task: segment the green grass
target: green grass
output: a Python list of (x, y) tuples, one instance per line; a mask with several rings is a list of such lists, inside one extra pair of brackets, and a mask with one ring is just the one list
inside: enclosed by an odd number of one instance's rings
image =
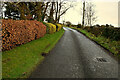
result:
[(44, 53), (48, 53), (55, 45), (61, 37), (63, 35), (64, 31), (63, 29), (61, 30), (60, 31), (53, 34), (46, 34), (44, 37), (30, 42), (15, 48), (9, 51), (2, 52), (2, 73), (3, 71), (2, 76), (4, 78), (27, 78), (30, 74), (35, 68), (38, 64), (44, 60), (44, 57), (40, 54)]
[(119, 59), (120, 57), (120, 52), (119, 54), (120, 46), (120, 41), (114, 41), (106, 38), (100, 35), (96, 37), (97, 36), (93, 36), (95, 35), (83, 29), (74, 27), (70, 27), (73, 29), (77, 29), (78, 30), (87, 36), (91, 39), (95, 41), (99, 44), (107, 49), (114, 54), (114, 56), (118, 57)]

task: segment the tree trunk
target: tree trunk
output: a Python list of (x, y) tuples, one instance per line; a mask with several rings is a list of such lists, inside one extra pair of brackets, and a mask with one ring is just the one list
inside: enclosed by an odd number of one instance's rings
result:
[(59, 15), (57, 22), (59, 23), (60, 19), (60, 17)]
[(57, 4), (57, 9), (56, 14), (55, 23), (58, 23), (58, 19), (57, 21), (58, 17), (58, 1)]
[(53, 17), (54, 11), (53, 7), (54, 9), (55, 2), (52, 2), (51, 10), (50, 11), (50, 15), (48, 21), (48, 22), (53, 23), (54, 23), (54, 18)]
[(46, 12), (48, 7), (48, 4), (51, 2), (47, 2), (46, 5), (46, 6), (43, 13), (42, 21), (44, 21)]
[(84, 26), (85, 14), (85, 0), (83, 3), (83, 17), (82, 22), (82, 26)]

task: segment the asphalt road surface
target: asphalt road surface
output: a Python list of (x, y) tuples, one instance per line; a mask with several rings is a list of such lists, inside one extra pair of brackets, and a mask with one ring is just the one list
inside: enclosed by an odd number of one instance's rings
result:
[(31, 75), (30, 78), (118, 78), (118, 61), (117, 61), (110, 56), (108, 52), (107, 52), (102, 48), (96, 44), (92, 41), (87, 38), (83, 35), (75, 30), (69, 28), (65, 28), (64, 26), (65, 32), (61, 39), (60, 40), (56, 45), (51, 51), (50, 53), (45, 59), (36, 69)]

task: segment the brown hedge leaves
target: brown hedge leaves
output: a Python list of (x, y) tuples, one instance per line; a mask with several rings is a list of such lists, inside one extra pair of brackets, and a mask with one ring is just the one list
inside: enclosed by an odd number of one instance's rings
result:
[(44, 36), (46, 33), (46, 26), (42, 23), (35, 20), (14, 20), (8, 19), (10, 20), (2, 20), (2, 48), (3, 52), (5, 50), (9, 50), (13, 48), (22, 44), (24, 44), (31, 41), (39, 38)]

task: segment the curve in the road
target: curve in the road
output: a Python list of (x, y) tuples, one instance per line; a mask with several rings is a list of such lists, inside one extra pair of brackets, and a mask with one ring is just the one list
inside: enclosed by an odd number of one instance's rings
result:
[(61, 39), (60, 40), (53, 49), (50, 53), (45, 59), (36, 69), (31, 75), (30, 78), (118, 78), (118, 62), (115, 60), (104, 51), (101, 47), (97, 45), (93, 42), (91, 41), (83, 35), (75, 30), (68, 28), (66, 28), (64, 27), (65, 32)]

